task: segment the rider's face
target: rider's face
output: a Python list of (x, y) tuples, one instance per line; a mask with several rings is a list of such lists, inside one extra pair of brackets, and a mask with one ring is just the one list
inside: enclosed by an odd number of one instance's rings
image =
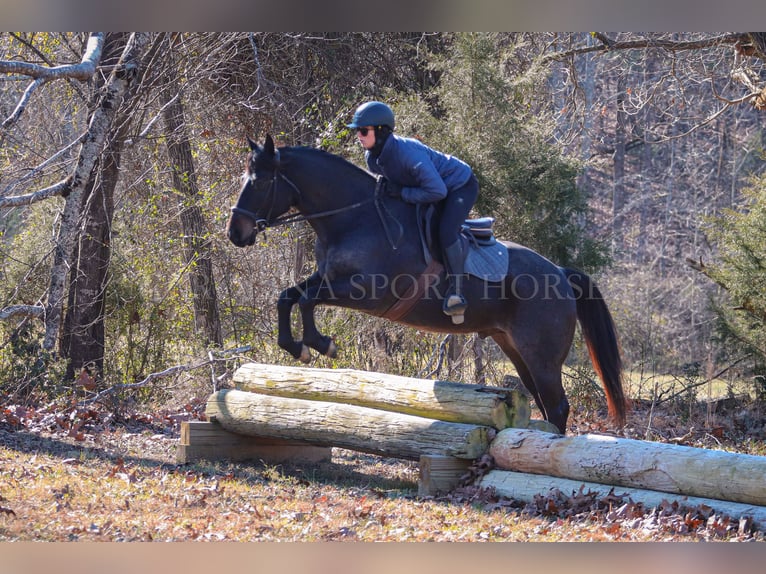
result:
[(368, 150), (375, 146), (375, 132), (373, 126), (365, 126), (357, 128), (357, 136), (358, 140), (364, 149)]

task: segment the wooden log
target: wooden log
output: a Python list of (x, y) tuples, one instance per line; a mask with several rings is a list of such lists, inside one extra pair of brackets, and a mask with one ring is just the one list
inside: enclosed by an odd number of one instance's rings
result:
[(256, 460), (271, 464), (289, 462), (314, 463), (331, 460), (331, 448), (308, 445), (302, 442), (281, 439), (243, 436), (227, 431), (216, 423), (208, 421), (186, 421), (181, 424), (181, 434), (176, 456), (177, 464), (186, 464), (201, 460), (216, 461), (234, 461)]
[(597, 435), (565, 436), (526, 429), (505, 429), (498, 433), (489, 450), (499, 468), (521, 472), (547, 475), (591, 482), (654, 490), (670, 493), (732, 501), (761, 506), (766, 505), (766, 457), (718, 451), (692, 447)]
[(264, 395), (238, 390), (222, 390), (209, 396), (206, 407), (206, 415), (226, 429), (237, 434), (297, 440), (320, 446), (334, 446), (386, 456), (417, 460), (423, 454), (452, 456), (457, 458), (474, 459), (486, 452), (495, 430), (486, 426), (446, 422), (352, 405)]
[(578, 493), (583, 489), (583, 493), (594, 492), (600, 497), (607, 496), (613, 489), (615, 495), (625, 495), (634, 502), (640, 502), (648, 508), (656, 508), (666, 501), (671, 503), (675, 501), (682, 505), (693, 507), (704, 506), (711, 508), (718, 514), (724, 514), (736, 519), (750, 516), (755, 526), (761, 528), (766, 525), (766, 507), (708, 498), (688, 496), (646, 489), (639, 489), (540, 475), (495, 469), (484, 475), (476, 484), (483, 488), (493, 488), (497, 494), (527, 503), (533, 502), (536, 495), (549, 493), (553, 489), (557, 489), (568, 496)]
[(451, 422), (475, 424), (503, 429), (508, 427), (527, 428), (531, 411), (528, 398), (518, 390), (487, 389), (481, 386), (454, 382), (429, 380), (348, 369), (327, 369), (283, 366), (250, 363), (242, 366), (235, 372), (233, 379), (238, 389), (268, 395), (356, 405)]

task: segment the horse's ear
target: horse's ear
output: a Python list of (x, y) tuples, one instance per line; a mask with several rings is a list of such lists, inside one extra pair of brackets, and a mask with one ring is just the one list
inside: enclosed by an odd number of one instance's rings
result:
[(264, 151), (267, 155), (274, 156), (275, 154), (275, 147), (274, 142), (270, 134), (267, 134), (264, 145)]
[(247, 141), (251, 150), (252, 151), (256, 151), (258, 147), (256, 142), (255, 142), (250, 138), (247, 135)]

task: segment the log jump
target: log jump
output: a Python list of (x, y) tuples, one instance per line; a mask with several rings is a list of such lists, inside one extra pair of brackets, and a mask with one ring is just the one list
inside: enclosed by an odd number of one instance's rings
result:
[(348, 404), (264, 395), (238, 390), (222, 390), (208, 400), (206, 414), (228, 431), (240, 434), (262, 437), (305, 441), (315, 446), (340, 447), (390, 457), (418, 460), (421, 455), (440, 455), (473, 460), (486, 452), (494, 432), (491, 427), (472, 424), (449, 422)]
[(235, 389), (220, 390), (208, 398), (206, 412), (208, 422), (184, 423), (177, 457), (180, 464), (199, 459), (228, 460), (260, 459), (270, 463), (329, 460), (332, 446), (420, 462), (419, 495), (427, 496), (456, 487), (474, 460), (489, 452), (496, 466), (475, 484), (527, 503), (554, 488), (571, 495), (583, 490), (606, 494), (611, 490), (651, 507), (672, 499), (694, 506), (702, 504), (734, 517), (750, 516), (756, 525), (766, 525), (766, 457), (599, 435), (561, 436), (543, 421), (530, 420), (529, 400), (522, 392), (444, 381), (434, 381), (355, 370), (288, 367), (252, 363), (241, 366), (234, 375)]

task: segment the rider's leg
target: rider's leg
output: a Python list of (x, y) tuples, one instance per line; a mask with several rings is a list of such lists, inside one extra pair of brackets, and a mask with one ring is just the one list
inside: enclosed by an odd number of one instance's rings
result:
[(443, 309), (444, 313), (453, 317), (453, 322), (460, 322), (467, 306), (467, 302), (462, 294), (460, 284), (464, 274), (465, 248), (459, 234), (460, 227), (467, 218), (472, 207), (478, 195), (478, 182), (474, 176), (462, 187), (450, 192), (445, 200), (440, 225), (440, 239), (449, 281), (449, 287), (444, 302)]

